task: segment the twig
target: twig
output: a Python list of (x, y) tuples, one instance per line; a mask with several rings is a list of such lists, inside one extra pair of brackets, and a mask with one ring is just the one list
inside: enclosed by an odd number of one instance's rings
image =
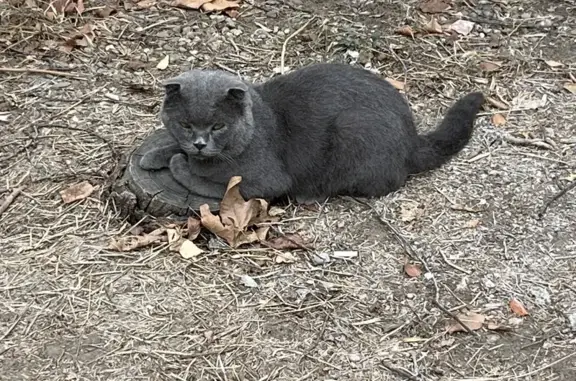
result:
[(383, 361), (381, 361), (382, 366), (392, 372), (411, 381), (419, 381), (419, 378), (406, 370), (401, 368), (398, 368), (394, 367)]
[(449, 261), (448, 259), (442, 250), (439, 250), (440, 253), (442, 257), (446, 264), (455, 269), (465, 273), (465, 274), (470, 275), (471, 273), (471, 271), (464, 269)]
[(14, 189), (10, 195), (8, 195), (0, 207), (0, 216), (6, 211), (18, 195), (22, 192), (23, 188), (24, 187), (19, 187)]
[(542, 219), (547, 210), (551, 205), (553, 202), (557, 200), (568, 192), (572, 189), (576, 187), (576, 180), (573, 180), (573, 181), (563, 188), (558, 192), (554, 195), (546, 202), (538, 213), (538, 219)]
[(25, 73), (40, 74), (44, 74), (58, 76), (62, 76), (69, 77), (77, 79), (86, 80), (86, 78), (74, 73), (65, 72), (53, 70), (44, 69), (26, 68), (16, 68), (0, 67), (0, 72), (15, 73)]
[(545, 149), (551, 150), (555, 147), (541, 140), (533, 139), (527, 139), (523, 138), (515, 137), (509, 134), (505, 134), (501, 136), (503, 140), (511, 144), (526, 146), (533, 146)]
[(314, 17), (310, 18), (305, 24), (293, 33), (287, 37), (282, 46), (280, 68), (280, 74), (284, 74), (285, 70), (285, 57), (287, 45), (289, 41), (304, 30), (312, 21), (316, 19), (315, 15)]
[(23, 311), (16, 319), (4, 334), (0, 338), (0, 342), (4, 341), (11, 333), (17, 325), (20, 322), (24, 315), (28, 310), (30, 306), (30, 302), (24, 309)]
[(423, 258), (418, 255), (409, 243), (393, 225), (379, 214), (371, 205), (356, 198), (353, 199), (369, 208), (370, 208), (378, 221), (392, 231), (395, 237), (404, 249), (407, 254), (414, 259), (422, 263), (426, 271), (431, 274), (435, 290), (434, 304), (443, 312), (460, 324), (465, 331), (475, 336), (479, 336), (476, 332), (472, 330), (460, 319), (457, 316), (441, 305), (440, 300), (440, 292), (437, 281), (428, 264)]

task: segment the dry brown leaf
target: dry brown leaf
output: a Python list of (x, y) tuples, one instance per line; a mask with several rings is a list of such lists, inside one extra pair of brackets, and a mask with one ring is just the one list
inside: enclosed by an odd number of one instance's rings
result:
[(189, 217), (187, 221), (187, 238), (191, 241), (195, 240), (199, 235), (201, 231), (201, 221), (193, 217)]
[(200, 9), (204, 4), (208, 3), (213, 0), (176, 0), (170, 4), (173, 6), (192, 9)]
[(180, 246), (179, 251), (179, 252), (184, 259), (189, 259), (193, 258), (197, 256), (203, 252), (203, 250), (201, 249), (191, 241), (189, 240), (184, 240)]
[(219, 0), (213, 0), (211, 1), (203, 4), (202, 9), (205, 12), (222, 11), (237, 8), (240, 6), (239, 1)]
[(275, 262), (279, 264), (284, 263), (293, 263), (297, 261), (298, 259), (295, 255), (290, 252), (280, 252), (276, 254)]
[(518, 300), (514, 298), (510, 300), (509, 305), (511, 309), (517, 316), (521, 317), (529, 315), (528, 311), (526, 309), (522, 303)]
[(399, 81), (389, 77), (386, 78), (386, 79), (392, 86), (398, 90), (404, 90), (405, 88), (405, 82)]
[(495, 323), (488, 323), (486, 327), (488, 330), (497, 331), (502, 331), (504, 332), (513, 330), (511, 329), (513, 328), (506, 326)]
[(277, 250), (286, 250), (301, 249), (305, 246), (303, 238), (299, 234), (295, 233), (290, 233), (271, 239), (263, 243), (267, 246)]
[(269, 229), (269, 226), (259, 226), (256, 231), (248, 229), (251, 227), (268, 222), (278, 221), (278, 218), (269, 216), (267, 212), (268, 208), (268, 203), (262, 199), (252, 199), (245, 201), (240, 193), (240, 183), (242, 179), (239, 175), (231, 178), (228, 184), (226, 192), (220, 204), (220, 209), (219, 216), (213, 215), (206, 204), (200, 207), (201, 219), (202, 225), (213, 233), (227, 241), (230, 246), (235, 247), (245, 244), (264, 240)]
[(470, 21), (464, 20), (458, 20), (451, 25), (450, 26), (450, 30), (452, 30), (459, 34), (463, 35), (467, 35), (473, 30), (475, 23)]
[(166, 237), (162, 235), (149, 233), (139, 236), (129, 236), (121, 237), (117, 239), (112, 239), (109, 244), (108, 249), (121, 252), (127, 252), (139, 249), (150, 245), (157, 242), (161, 242), (166, 240)]
[(501, 63), (489, 61), (485, 61), (481, 63), (480, 64), (480, 68), (482, 71), (489, 72), (493, 72), (499, 70), (501, 66)]
[(73, 185), (59, 192), (64, 203), (67, 204), (80, 200), (84, 199), (91, 195), (95, 188), (87, 181), (86, 181)]
[(506, 124), (507, 122), (506, 118), (501, 114), (499, 113), (497, 113), (492, 116), (492, 124), (495, 126), (502, 126)]
[(576, 83), (566, 83), (568, 84), (564, 84), (563, 88), (567, 90), (573, 94), (576, 94)]
[(442, 27), (434, 17), (424, 26), (424, 30), (430, 33), (442, 33), (443, 31)]
[(136, 3), (136, 8), (139, 9), (143, 10), (144, 9), (148, 9), (157, 4), (157, 0), (142, 0)]
[(406, 25), (396, 30), (396, 33), (406, 36), (414, 38), (414, 31), (411, 26)]
[(475, 228), (479, 226), (481, 222), (481, 220), (479, 219), (473, 219), (469, 221), (465, 224), (466, 229), (467, 228)]
[(421, 276), (422, 272), (420, 266), (414, 264), (408, 263), (407, 262), (404, 266), (404, 270), (405, 272), (408, 276), (413, 278)]
[(449, 9), (450, 7), (450, 0), (424, 0), (420, 5), (419, 7), (422, 12), (427, 13), (440, 13), (445, 11)]
[[(474, 331), (479, 329), (483, 326), (486, 316), (471, 312), (467, 314), (458, 314), (457, 316), (460, 320), (464, 324), (471, 330)], [(447, 327), (447, 332), (452, 333), (462, 331), (466, 331), (466, 329), (459, 324), (456, 320), (452, 324)]]

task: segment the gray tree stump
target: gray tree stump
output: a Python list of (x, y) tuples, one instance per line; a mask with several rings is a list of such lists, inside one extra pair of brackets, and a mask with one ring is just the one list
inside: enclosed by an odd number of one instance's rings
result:
[(138, 165), (143, 154), (153, 148), (167, 143), (171, 138), (166, 130), (162, 129), (154, 132), (144, 140), (140, 146), (134, 150), (127, 162), (124, 174), (119, 183), (114, 187), (114, 191), (111, 195), (123, 216), (135, 219), (140, 219), (146, 215), (157, 217), (184, 217), (197, 213), (201, 205), (208, 204), (212, 211), (217, 211), (221, 200), (217, 198), (208, 198), (194, 194), (175, 181), (169, 169), (164, 169), (152, 171), (144, 170)]

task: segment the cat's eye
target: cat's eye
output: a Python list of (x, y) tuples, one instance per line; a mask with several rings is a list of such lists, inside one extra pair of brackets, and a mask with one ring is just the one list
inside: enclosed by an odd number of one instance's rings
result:
[(212, 130), (217, 130), (215, 131), (223, 129), (226, 125), (222, 123), (218, 123), (214, 125), (213, 124)]

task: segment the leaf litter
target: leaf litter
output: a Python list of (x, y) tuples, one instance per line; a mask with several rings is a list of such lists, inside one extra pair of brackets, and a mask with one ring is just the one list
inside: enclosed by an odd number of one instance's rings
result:
[[(457, 315), (458, 319), (464, 324), (472, 331), (478, 330), (483, 327), (483, 325), (486, 319), (485, 315), (480, 314), (472, 312), (466, 314), (462, 313)], [(449, 333), (462, 332), (460, 331), (466, 332), (467, 330), (456, 320), (447, 327), (446, 331)]]
[(77, 201), (82, 200), (88, 197), (92, 194), (94, 190), (94, 186), (87, 181), (86, 181), (73, 185), (59, 192), (64, 203), (67, 204)]
[(242, 245), (265, 240), (270, 227), (270, 223), (278, 221), (278, 217), (273, 217), (268, 214), (268, 203), (262, 199), (251, 199), (246, 202), (240, 193), (240, 184), (243, 179), (239, 176), (231, 177), (224, 196), (220, 204), (220, 208), (219, 215), (212, 214), (207, 204), (200, 206), (201, 221), (202, 225), (214, 234), (225, 240), (232, 248), (236, 248)]

